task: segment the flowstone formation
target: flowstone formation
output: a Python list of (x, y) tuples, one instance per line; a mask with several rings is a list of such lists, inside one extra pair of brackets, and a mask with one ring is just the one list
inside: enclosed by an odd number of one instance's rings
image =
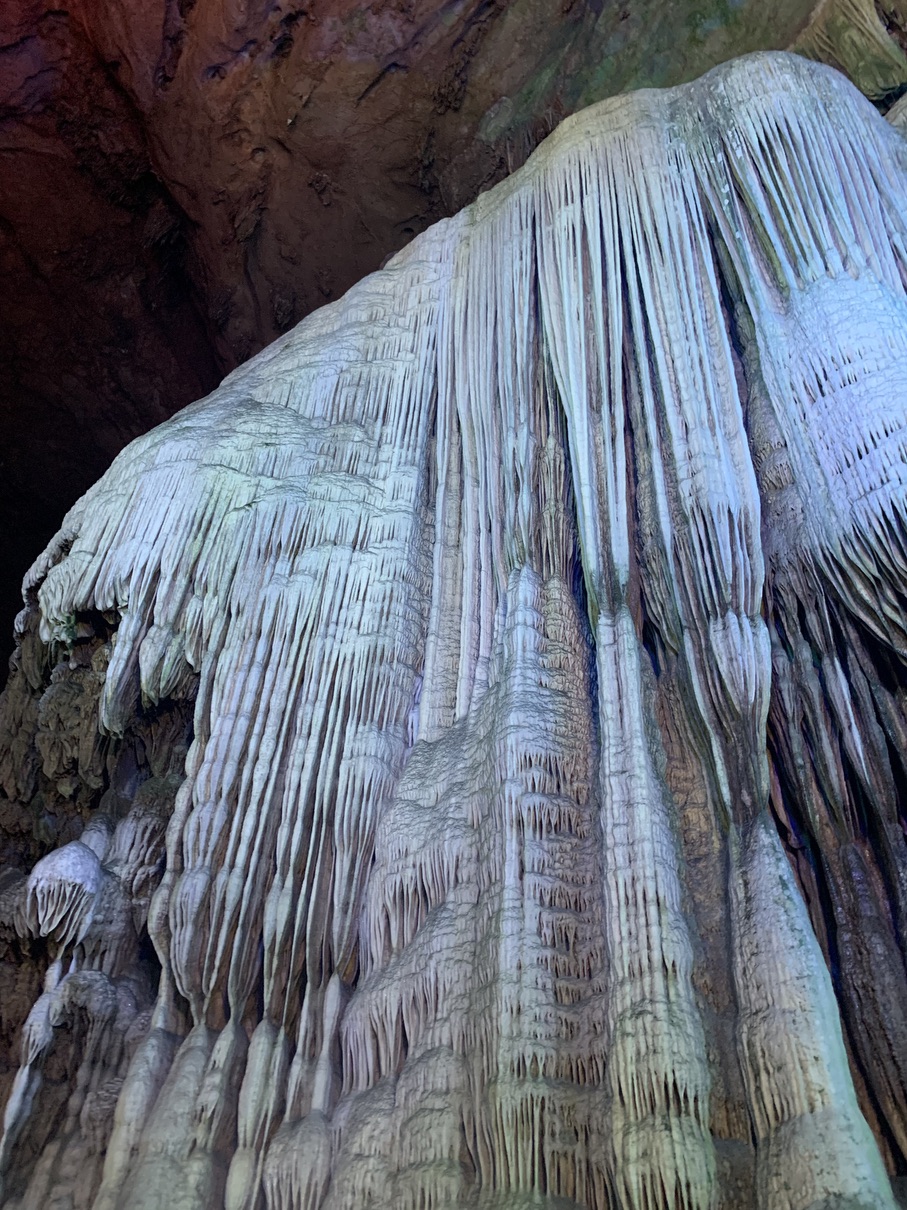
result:
[(10, 864), (0, 874), (4, 1038), (13, 1040), (0, 1157), (8, 1210), (335, 1210), (547, 1209), (552, 1210), (893, 1210), (890, 1178), (907, 1170), (907, 695), (907, 144), (840, 75), (790, 55), (761, 55), (723, 66), (693, 85), (614, 98), (567, 120), (517, 173), (229, 377), (220, 389), (129, 447), (78, 505), (28, 577), (14, 673), (2, 709)]

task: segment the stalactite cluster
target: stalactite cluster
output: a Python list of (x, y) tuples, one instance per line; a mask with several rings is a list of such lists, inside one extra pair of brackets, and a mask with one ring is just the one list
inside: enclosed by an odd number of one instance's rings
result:
[[(16, 666), (3, 706), (5, 797), (50, 824), (18, 842), (31, 871), (0, 870), (0, 926), (10, 960), (41, 973), (17, 1038), (0, 1147), (6, 1207), (111, 1210), (441, 1210), (446, 1207), (618, 1210), (894, 1210), (891, 1178), (907, 1170), (907, 189), (907, 144), (840, 75), (791, 55), (759, 55), (720, 67), (692, 85), (619, 97), (567, 119), (518, 172), (234, 373), (217, 391), (130, 446), (74, 509), (27, 579)], [(60, 837), (35, 801), (55, 787), (85, 830)]]

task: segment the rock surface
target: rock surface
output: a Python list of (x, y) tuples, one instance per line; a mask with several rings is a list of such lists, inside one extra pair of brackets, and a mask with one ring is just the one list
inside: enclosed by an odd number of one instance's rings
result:
[(627, 0), (624, 4), (563, 0), (420, 0), (240, 2), (233, 0), (76, 0), (64, 6), (44, 0), (5, 0), (0, 17), (0, 395), (3, 419), (0, 519), (5, 541), (0, 584), (0, 633), (6, 633), (18, 608), (21, 576), (69, 507), (127, 442), (215, 386), (223, 375), (316, 307), (340, 294), (434, 220), (454, 212), (512, 169), (563, 116), (588, 103), (633, 87), (677, 84), (736, 54), (791, 44), (846, 70), (866, 92), (883, 101), (907, 83), (907, 65), (896, 44), (904, 18), (897, 0), (883, 4), (887, 32), (869, 0), (701, 0)]
[(886, 1210), (907, 1164), (907, 851), (907, 471), (907, 144), (839, 74), (795, 56), (760, 55), (724, 66), (691, 85), (613, 99), (565, 121), (520, 170), (232, 374), (219, 390), (131, 445), (73, 510), (30, 576), (15, 671), (2, 705), (2, 778), (14, 852), (1, 884), (5, 1039), (15, 1044), (0, 1153), (7, 1210), (65, 1204), (76, 1210), (349, 1210), (427, 1206), (612, 1210)]

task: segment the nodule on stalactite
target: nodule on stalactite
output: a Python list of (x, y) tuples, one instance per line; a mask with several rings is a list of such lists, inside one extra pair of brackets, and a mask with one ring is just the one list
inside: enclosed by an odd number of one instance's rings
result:
[[(907, 1162), (907, 143), (841, 75), (789, 54), (760, 54), (721, 66), (696, 83), (609, 99), (565, 121), (516, 173), (235, 372), (215, 392), (132, 444), (80, 502), (28, 575), (13, 672), (2, 706), (4, 794), (37, 819), (31, 864), (0, 871), (0, 926), (29, 967), (0, 1144), (4, 1206), (12, 1210), (529, 1210), (895, 1210), (891, 1179)], [(74, 803), (72, 833), (41, 844), (41, 786), (53, 784)]]

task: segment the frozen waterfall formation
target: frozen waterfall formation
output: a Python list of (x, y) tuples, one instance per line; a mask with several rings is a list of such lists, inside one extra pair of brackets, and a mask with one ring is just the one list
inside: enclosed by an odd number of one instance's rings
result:
[(878, 1210), (895, 1206), (889, 1176), (907, 1170), (907, 300), (907, 144), (840, 75), (790, 55), (760, 55), (721, 67), (693, 85), (614, 98), (565, 121), (521, 170), (233, 374), (220, 389), (129, 447), (76, 507), (28, 579), (17, 666), (4, 706), (6, 793), (52, 832), (54, 801), (69, 800), (77, 826), (44, 841), (30, 875), (2, 872), (0, 910), (8, 937), (41, 967), (10, 1078), (1, 1150), (7, 1208), (83, 1210), (518, 1210)]

